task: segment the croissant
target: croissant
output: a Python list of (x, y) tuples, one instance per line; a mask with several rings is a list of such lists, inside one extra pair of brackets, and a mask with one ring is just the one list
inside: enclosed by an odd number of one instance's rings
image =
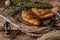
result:
[(32, 12), (36, 14), (40, 19), (43, 19), (48, 18), (54, 16), (54, 13), (49, 10), (40, 9), (34, 8), (32, 8)]
[(30, 23), (34, 25), (40, 25), (40, 21), (37, 16), (37, 15), (29, 11), (25, 10), (22, 11), (22, 16), (23, 20)]

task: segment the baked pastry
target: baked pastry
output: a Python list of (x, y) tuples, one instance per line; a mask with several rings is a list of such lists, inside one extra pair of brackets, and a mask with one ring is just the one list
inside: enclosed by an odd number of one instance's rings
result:
[(43, 19), (48, 18), (54, 16), (54, 13), (52, 11), (48, 10), (41, 9), (33, 8), (32, 7), (32, 12), (36, 14), (40, 19)]
[(42, 9), (32, 8), (32, 12), (33, 12), (39, 16), (41, 16), (49, 13), (50, 11), (51, 10), (46, 10)]
[(34, 25), (40, 25), (40, 21), (37, 16), (37, 15), (29, 11), (25, 10), (22, 11), (22, 16), (23, 20), (30, 23)]
[(41, 19), (49, 18), (54, 16), (54, 13), (50, 12), (52, 13), (49, 13), (45, 15), (38, 17)]

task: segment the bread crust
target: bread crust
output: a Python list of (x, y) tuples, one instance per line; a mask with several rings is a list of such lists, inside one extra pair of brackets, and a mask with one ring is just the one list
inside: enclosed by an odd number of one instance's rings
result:
[(51, 10), (46, 10), (42, 9), (32, 8), (32, 12), (36, 14), (40, 19), (43, 19), (51, 17), (55, 15)]
[(29, 11), (25, 10), (22, 11), (22, 17), (24, 21), (25, 19), (25, 21), (30, 23), (34, 25), (40, 25), (40, 21), (36, 15), (36, 14), (33, 13)]

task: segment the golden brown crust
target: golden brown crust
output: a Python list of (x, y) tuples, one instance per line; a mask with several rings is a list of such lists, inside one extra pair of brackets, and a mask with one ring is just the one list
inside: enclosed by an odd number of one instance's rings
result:
[(51, 17), (55, 15), (51, 10), (46, 10), (42, 9), (32, 8), (32, 12), (33, 12), (41, 19), (43, 19)]
[(41, 16), (49, 13), (50, 11), (51, 10), (46, 10), (34, 8), (32, 8), (32, 13), (33, 11), (36, 15)]
[(41, 19), (49, 18), (55, 15), (53, 14), (55, 13), (50, 12), (52, 13), (49, 13), (45, 15), (38, 17)]
[(25, 19), (25, 21), (30, 23), (34, 25), (40, 25), (40, 21), (39, 20), (35, 14), (29, 11), (25, 10), (22, 11), (22, 17), (24, 21)]
[(21, 15), (23, 15), (28, 19), (29, 19), (37, 18), (37, 15), (29, 11), (25, 10), (22, 11), (23, 14)]

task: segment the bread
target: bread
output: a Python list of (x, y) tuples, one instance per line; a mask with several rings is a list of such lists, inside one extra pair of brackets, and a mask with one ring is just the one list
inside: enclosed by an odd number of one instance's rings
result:
[(22, 11), (22, 16), (23, 20), (30, 23), (34, 25), (40, 25), (40, 21), (37, 16), (37, 15), (29, 11), (25, 10)]
[(32, 8), (32, 13), (33, 11), (36, 15), (41, 16), (49, 13), (50, 11), (51, 10), (46, 10), (42, 9)]
[(44, 19), (49, 18), (54, 16), (54, 13), (50, 12), (52, 13), (49, 13), (45, 15), (39, 17), (40, 19)]
[(32, 12), (36, 14), (40, 19), (43, 19), (48, 18), (54, 16), (54, 13), (52, 11), (48, 10), (41, 9), (33, 8), (32, 7)]

